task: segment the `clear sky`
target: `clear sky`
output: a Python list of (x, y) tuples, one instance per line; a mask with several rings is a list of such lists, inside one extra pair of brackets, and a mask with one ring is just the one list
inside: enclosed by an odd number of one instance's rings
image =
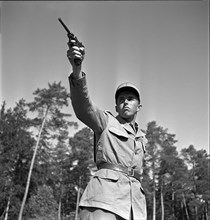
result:
[[(127, 81), (135, 83), (140, 88), (143, 107), (138, 117), (141, 128), (145, 129), (148, 122), (155, 120), (158, 125), (168, 129), (169, 133), (175, 134), (178, 141), (176, 145), (178, 149), (185, 148), (192, 144), (198, 149), (206, 149), (209, 153), (209, 97), (208, 38), (208, 0), (201, 1), (51, 1), (1, 1), (1, 48), (0, 101), (6, 100), (7, 107), (12, 107), (22, 98), (32, 102), (33, 97), (32, 93), (38, 88), (48, 88), (48, 82), (61, 82), (69, 91), (67, 78), (71, 70), (70, 66), (66, 57), (67, 45), (67, 37), (65, 31), (58, 21), (58, 17), (62, 18), (71, 31), (82, 41), (86, 48), (86, 55), (82, 69), (87, 73), (90, 95), (95, 103), (103, 109), (109, 110), (115, 113), (114, 93), (117, 86), (122, 82)], [(73, 115), (71, 120), (76, 120), (71, 105), (67, 108)], [(80, 128), (84, 125), (80, 123)]]

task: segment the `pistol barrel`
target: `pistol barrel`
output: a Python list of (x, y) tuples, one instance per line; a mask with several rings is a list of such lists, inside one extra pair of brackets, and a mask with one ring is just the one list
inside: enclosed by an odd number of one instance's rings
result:
[[(72, 33), (70, 31), (66, 25), (64, 23), (61, 18), (58, 18), (59, 21), (67, 32), (67, 37), (68, 35), (69, 40), (72, 39), (76, 41), (76, 45), (80, 47), (83, 47), (81, 46), (85, 47), (83, 45), (82, 43), (78, 41), (77, 37)], [(82, 59), (80, 58), (75, 58), (74, 61), (75, 65), (77, 66), (81, 65), (82, 61)]]
[(67, 33), (71, 35), (72, 34), (68, 28), (64, 23), (61, 18), (58, 18), (59, 21), (67, 32)]

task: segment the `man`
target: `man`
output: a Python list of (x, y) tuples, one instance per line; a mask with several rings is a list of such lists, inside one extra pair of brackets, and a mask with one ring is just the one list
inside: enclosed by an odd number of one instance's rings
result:
[[(145, 150), (146, 139), (144, 133), (142, 133), (136, 122), (136, 118), (137, 114), (141, 108), (140, 94), (136, 86), (130, 83), (123, 83), (117, 89), (115, 95), (117, 116), (115, 118), (110, 112), (99, 109), (91, 100), (89, 96), (86, 81), (86, 76), (82, 69), (82, 62), (84, 58), (84, 48), (77, 47), (74, 40), (70, 40), (68, 44), (69, 48), (67, 52), (67, 56), (72, 66), (73, 71), (69, 78), (71, 97), (72, 104), (77, 118), (93, 130), (95, 135), (95, 160), (98, 170), (94, 175), (88, 184), (84, 192), (80, 202), (81, 211), (80, 216), (80, 220), (114, 220), (123, 219), (146, 220), (146, 204), (144, 192), (141, 185), (141, 177), (143, 161)], [(78, 66), (76, 60), (82, 61)]]

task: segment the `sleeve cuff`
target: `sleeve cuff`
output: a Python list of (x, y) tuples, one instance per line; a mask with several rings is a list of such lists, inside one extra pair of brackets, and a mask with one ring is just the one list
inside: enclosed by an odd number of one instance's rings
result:
[(74, 86), (75, 87), (80, 87), (86, 84), (86, 75), (83, 71), (82, 74), (82, 78), (76, 79), (74, 79), (72, 73), (70, 75), (68, 78), (69, 78), (70, 85)]

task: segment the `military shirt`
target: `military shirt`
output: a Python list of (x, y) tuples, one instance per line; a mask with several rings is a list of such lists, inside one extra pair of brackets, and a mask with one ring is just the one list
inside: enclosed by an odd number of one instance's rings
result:
[[(137, 122), (135, 125), (135, 129), (120, 116), (115, 117), (110, 112), (102, 110), (96, 105), (92, 101), (89, 96), (86, 79), (86, 76), (83, 72), (83, 77), (79, 79), (73, 79), (70, 74), (69, 80), (70, 86), (70, 94), (73, 108), (78, 119), (92, 129), (96, 135), (96, 163), (107, 162), (114, 164), (119, 164), (125, 167), (132, 168), (140, 174), (142, 173), (143, 160), (145, 151), (146, 140), (145, 135), (138, 127)], [(125, 219), (129, 219), (131, 207), (133, 211), (133, 218), (136, 220), (146, 220), (147, 216), (145, 195), (141, 185), (141, 182), (134, 178), (127, 175), (127, 174), (109, 169), (99, 169), (93, 176), (89, 182), (80, 200), (80, 206), (95, 207), (101, 208), (115, 213)]]

